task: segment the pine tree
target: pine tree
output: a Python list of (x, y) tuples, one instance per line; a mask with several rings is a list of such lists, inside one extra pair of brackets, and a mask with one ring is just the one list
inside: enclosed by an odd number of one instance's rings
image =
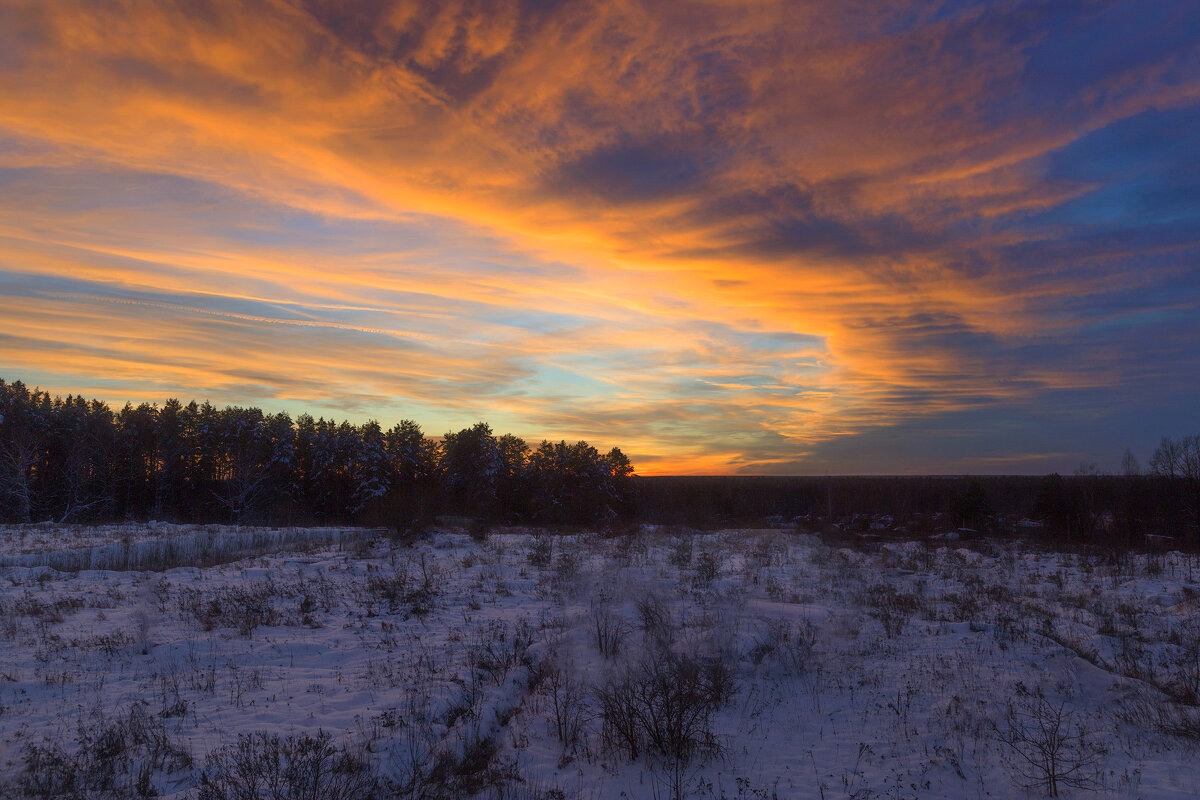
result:
[(351, 514), (357, 516), (373, 505), (378, 506), (388, 494), (393, 484), (394, 476), (387, 450), (383, 433), (377, 421), (371, 420), (358, 430), (359, 443), (353, 455), (352, 472), (353, 492)]
[(449, 494), (458, 509), (468, 514), (489, 518), (495, 515), (497, 504), (497, 484), (501, 471), (501, 464), (498, 446), (488, 423), (480, 422), (472, 427), (444, 435), (442, 451), (442, 470)]

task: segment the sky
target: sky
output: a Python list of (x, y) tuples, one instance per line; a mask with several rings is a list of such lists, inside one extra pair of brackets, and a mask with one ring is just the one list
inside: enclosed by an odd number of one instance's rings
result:
[(310, 0), (0, 0), (0, 378), (120, 404), (178, 397), (391, 424), (411, 418), (433, 435), (487, 420), (497, 432), (622, 447), (642, 474), (937, 474), (1070, 472), (1084, 463), (1115, 470), (1127, 446), (1145, 463), (1161, 437), (1200, 433), (1200, 9), (1193, 0), (994, 2), (770, 2), (407, 2)]

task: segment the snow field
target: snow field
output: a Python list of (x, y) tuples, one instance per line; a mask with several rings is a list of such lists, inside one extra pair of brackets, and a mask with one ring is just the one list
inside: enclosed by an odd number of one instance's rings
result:
[(321, 796), (540, 798), (986, 798), (1058, 796), (1192, 798), (1200, 791), (1200, 561), (1177, 553), (1115, 557), (1041, 552), (1014, 544), (930, 549), (915, 541), (863, 551), (784, 531), (652, 532), (613, 537), (501, 531), (481, 541), (447, 530), (410, 545), (359, 529), (234, 529), (154, 525), (39, 532), (5, 528), (0, 585), (0, 795), (226, 797), (237, 775), (232, 750), (241, 741), (250, 753), (257, 731), (279, 736), (287, 761), (324, 735), (331, 774)]

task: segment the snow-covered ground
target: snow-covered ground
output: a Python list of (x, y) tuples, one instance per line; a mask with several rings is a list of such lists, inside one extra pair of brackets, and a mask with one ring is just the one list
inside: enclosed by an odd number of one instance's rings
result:
[[(1200, 561), (1177, 553), (1106, 558), (985, 544), (930, 548), (914, 542), (861, 550), (830, 547), (816, 537), (775, 530), (702, 533), (656, 530), (621, 536), (494, 533), (479, 541), (449, 530), (410, 545), (357, 529), (240, 529), (154, 526), (0, 528), (0, 796), (199, 796), (205, 773), (207, 798), (235, 797), (237, 782), (256, 772), (319, 788), (323, 800), (363, 796), (388, 782), (383, 796), (534, 798), (985, 798), (1059, 796), (1195, 798), (1200, 789)], [(289, 764), (325, 767), (301, 777)]]

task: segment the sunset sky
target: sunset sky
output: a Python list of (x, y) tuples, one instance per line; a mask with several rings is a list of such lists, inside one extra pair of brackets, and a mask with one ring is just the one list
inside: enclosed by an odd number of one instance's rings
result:
[(122, 403), (178, 397), (391, 424), (408, 417), (434, 435), (487, 419), (497, 432), (623, 447), (642, 473), (1068, 473), (1084, 461), (1115, 469), (1126, 445), (1145, 461), (1161, 436), (1200, 433), (1200, 8), (1194, 0), (1139, 2), (612, 2), (580, 3), (0, 0), (0, 378)]

